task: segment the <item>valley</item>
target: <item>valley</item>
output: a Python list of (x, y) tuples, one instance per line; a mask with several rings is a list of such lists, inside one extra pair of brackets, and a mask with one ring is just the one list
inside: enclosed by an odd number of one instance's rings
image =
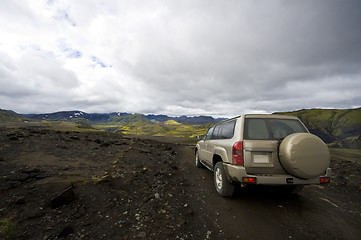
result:
[[(80, 111), (67, 111), (43, 114), (25, 114), (21, 115), (12, 111), (0, 110), (0, 124), (6, 125), (9, 124), (29, 122), (46, 124), (51, 125), (53, 124), (58, 125), (71, 123), (79, 128), (97, 129), (102, 131), (111, 132), (120, 132), (124, 134), (151, 136), (184, 137), (194, 139), (198, 136), (204, 135), (209, 127), (218, 122), (224, 120), (224, 118), (214, 118), (210, 116), (190, 116), (170, 117), (166, 115), (161, 115), (117, 112), (109, 113), (93, 113), (91, 114)], [(305, 109), (288, 112), (277, 112), (274, 114), (284, 114), (296, 116), (301, 119), (312, 133), (320, 137), (329, 147), (334, 148), (361, 149), (361, 108), (353, 109)]]

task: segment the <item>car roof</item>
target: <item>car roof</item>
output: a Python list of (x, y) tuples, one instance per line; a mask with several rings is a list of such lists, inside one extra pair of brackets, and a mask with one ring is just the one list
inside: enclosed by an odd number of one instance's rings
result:
[(221, 121), (220, 123), (226, 122), (232, 120), (242, 118), (242, 117), (247, 118), (263, 118), (280, 119), (299, 119), (295, 116), (288, 115), (274, 114), (244, 114), (225, 120)]
[(287, 119), (298, 119), (297, 117), (289, 115), (273, 114), (247, 114), (243, 116), (246, 118), (270, 118)]

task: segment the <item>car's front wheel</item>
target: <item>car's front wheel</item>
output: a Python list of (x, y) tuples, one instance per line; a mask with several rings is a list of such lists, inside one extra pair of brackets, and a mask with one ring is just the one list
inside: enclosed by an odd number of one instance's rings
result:
[(199, 154), (198, 151), (196, 151), (195, 156), (195, 161), (196, 167), (201, 168), (203, 167), (203, 165), (200, 160), (199, 158)]
[(228, 180), (225, 173), (223, 165), (223, 162), (217, 162), (214, 168), (214, 181), (215, 187), (217, 191), (220, 195), (225, 197), (230, 196), (231, 196), (234, 194), (235, 186), (230, 182)]

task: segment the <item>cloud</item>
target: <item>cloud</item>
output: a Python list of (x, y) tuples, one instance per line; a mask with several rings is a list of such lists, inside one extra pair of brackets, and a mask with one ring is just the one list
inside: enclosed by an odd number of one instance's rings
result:
[(120, 111), (182, 115), (194, 115), (205, 114), (217, 116), (232, 116), (247, 112), (269, 112), (313, 107), (342, 108), (356, 107), (361, 105), (359, 94), (361, 73), (361, 35), (359, 28), (361, 3), (357, 1), (286, 1), (282, 0), (262, 1), (109, 1), (55, 1), (28, 3), (29, 2), (0, 1), (1, 34), (0, 45), (0, 98), (3, 108), (9, 108), (19, 112), (35, 112), (79, 109), (94, 112)]

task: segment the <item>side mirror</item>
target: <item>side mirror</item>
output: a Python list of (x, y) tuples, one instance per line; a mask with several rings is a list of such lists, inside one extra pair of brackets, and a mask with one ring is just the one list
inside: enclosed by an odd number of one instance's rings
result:
[(204, 135), (200, 135), (198, 136), (197, 137), (198, 140), (203, 140), (204, 139)]

